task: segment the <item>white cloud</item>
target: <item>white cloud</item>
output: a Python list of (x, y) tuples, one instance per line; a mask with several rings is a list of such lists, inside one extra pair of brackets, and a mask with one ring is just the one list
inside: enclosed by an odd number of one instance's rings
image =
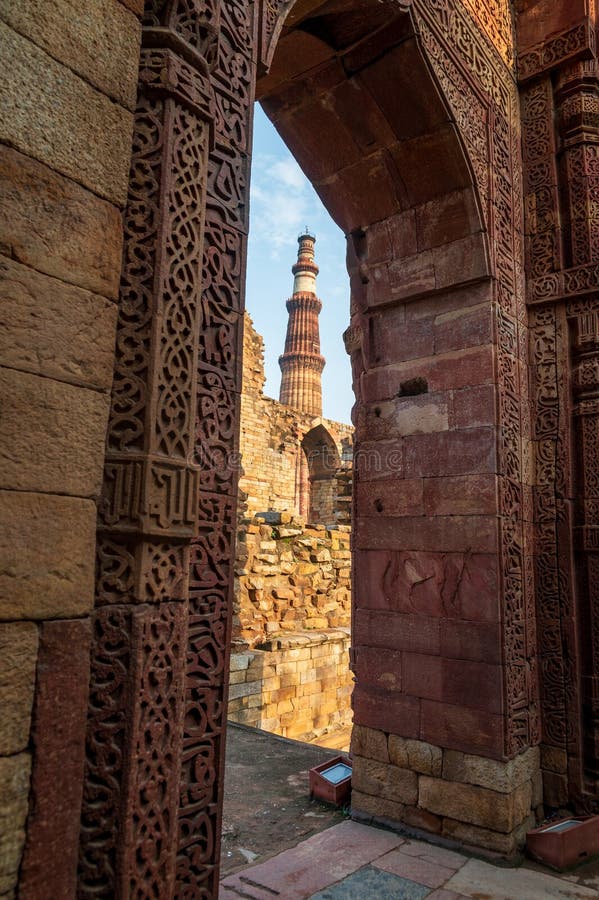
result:
[(294, 245), (296, 236), (306, 225), (306, 217), (310, 210), (310, 195), (311, 187), (295, 161), (289, 154), (278, 158), (269, 154), (261, 154), (254, 159), (250, 195), (252, 222), (252, 240), (259, 241), (269, 247), (271, 256), (277, 258), (281, 248)]

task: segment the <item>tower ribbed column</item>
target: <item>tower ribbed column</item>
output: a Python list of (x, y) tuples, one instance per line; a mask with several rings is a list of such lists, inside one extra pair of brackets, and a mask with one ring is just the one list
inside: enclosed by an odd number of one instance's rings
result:
[(321, 376), (326, 361), (320, 352), (320, 343), (318, 318), (322, 305), (316, 294), (316, 277), (319, 270), (314, 261), (314, 251), (315, 237), (308, 232), (297, 237), (299, 246), (297, 261), (292, 268), (294, 279), (294, 290), (286, 305), (289, 316), (284, 353), (278, 358), (282, 374), (279, 402), (315, 416), (322, 416), (322, 399)]

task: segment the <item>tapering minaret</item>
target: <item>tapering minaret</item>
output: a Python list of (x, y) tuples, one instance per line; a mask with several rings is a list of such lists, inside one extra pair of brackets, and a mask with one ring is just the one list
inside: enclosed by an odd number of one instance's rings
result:
[(279, 363), (282, 373), (279, 401), (302, 412), (317, 416), (322, 416), (322, 398), (321, 375), (326, 361), (320, 352), (320, 343), (318, 317), (322, 307), (321, 301), (316, 297), (316, 277), (319, 271), (314, 261), (315, 237), (307, 231), (298, 237), (299, 247), (297, 261), (292, 268), (294, 279), (293, 295), (288, 299), (286, 305), (289, 315), (284, 354), (279, 357)]

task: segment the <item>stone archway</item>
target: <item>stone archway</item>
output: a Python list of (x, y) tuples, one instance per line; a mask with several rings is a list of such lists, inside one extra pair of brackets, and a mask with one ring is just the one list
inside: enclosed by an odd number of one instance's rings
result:
[[(347, 238), (352, 294), (351, 324), (345, 336), (354, 371), (356, 446), (354, 520), (354, 716), (356, 721), (353, 812), (398, 821), (511, 852), (533, 819), (532, 781), (538, 775), (538, 725), (531, 559), (524, 554), (525, 506), (531, 490), (524, 484), (527, 362), (520, 219), (521, 197), (517, 93), (510, 75), (509, 15), (478, 19), (483, 28), (492, 27), (503, 65), (482, 37), (453, 47), (450, 38), (471, 28), (470, 10), (458, 4), (297, 3), (275, 28), (276, 43), (268, 73), (258, 80), (257, 96)], [(466, 757), (501, 775), (505, 788), (494, 797), (497, 815), (471, 814), (468, 807), (491, 800), (492, 775), (479, 782), (467, 772)], [(518, 756), (523, 778), (511, 779), (509, 758)], [(429, 758), (427, 765), (409, 763), (410, 754)]]
[(335, 518), (337, 491), (336, 476), (341, 462), (341, 458), (334, 440), (325, 427), (319, 423), (304, 435), (301, 445), (302, 454), (300, 465), (300, 514), (310, 522), (334, 523)]
[[(297, 70), (281, 73), (276, 61), (259, 83), (265, 105), (349, 238), (348, 265), (352, 282), (352, 321), (346, 344), (353, 357), (359, 456), (378, 459), (374, 482), (358, 461), (356, 502), (355, 713), (364, 738), (381, 731), (499, 758), (525, 750), (535, 734), (529, 717), (535, 686), (522, 681), (528, 643), (517, 628), (504, 643), (498, 624), (507, 613), (513, 621), (525, 621), (520, 539), (520, 397), (518, 304), (522, 301), (515, 209), (519, 209), (514, 90), (497, 60), (480, 67), (490, 53), (479, 39), (477, 56), (454, 58), (441, 5), (348, 3), (304, 13), (299, 2), (280, 35), (279, 46), (300, 41), (288, 58)], [(147, 4), (128, 208), (116, 372), (99, 534), (99, 572), (82, 836), (81, 891), (125, 894), (150, 884), (160, 896), (216, 894), (234, 518), (243, 260), (247, 228), (246, 199), (253, 76), (252, 6), (224, 4), (214, 8), (173, 2)], [(445, 673), (452, 660), (462, 666), (464, 647), (476, 648), (468, 676), (479, 676), (492, 658), (482, 710), (457, 689), (448, 713), (440, 698), (381, 690), (369, 651), (389, 662), (408, 652)], [(408, 524), (418, 537), (416, 566), (439, 565), (430, 543), (452, 558), (439, 577), (456, 581), (445, 602), (462, 628), (457, 637), (442, 633), (449, 609), (394, 608), (398, 586), (406, 576), (406, 521), (400, 495), (428, 477), (443, 486)], [(483, 460), (466, 492), (471, 503), (456, 523), (443, 513), (457, 491), (454, 458)], [(467, 569), (470, 581), (485, 588), (484, 614), (463, 622), (459, 581)], [(287, 10), (276, 24), (269, 6), (260, 19), (264, 60)], [(400, 433), (411, 416), (429, 402), (427, 434)], [(367, 752), (363, 743), (357, 768), (362, 808), (368, 813)], [(412, 646), (390, 647), (379, 636), (395, 634), (410, 621)], [(481, 737), (461, 745), (455, 734), (482, 721)], [(502, 474), (500, 501), (479, 476), (493, 477)], [(365, 573), (377, 589), (366, 599), (359, 588)], [(473, 435), (460, 423), (473, 415), (482, 423)], [(476, 558), (483, 556), (493, 570), (485, 583)], [(427, 385), (425, 399), (413, 396), (413, 382)], [(417, 735), (405, 730), (405, 718), (419, 722)], [(459, 319), (457, 343), (445, 323)], [(497, 517), (504, 519), (499, 554)], [(301, 84), (307, 62), (309, 94)], [(388, 65), (398, 82), (390, 92)], [(199, 486), (199, 507), (188, 504)], [(465, 406), (452, 403), (461, 389)], [(469, 14), (456, 5), (465, 25)]]
[[(538, 712), (530, 507), (526, 316), (524, 307), (519, 109), (508, 4), (455, 0), (265, 4), (148, 0), (146, 7), (128, 208), (115, 381), (98, 536), (99, 566), (81, 845), (80, 895), (216, 896), (217, 888), (229, 620), (237, 479), (236, 456), (251, 111), (258, 66), (258, 92), (266, 108), (347, 236), (353, 307), (345, 342), (352, 359), (357, 401), (355, 534), (356, 810), (512, 852), (538, 800)], [(383, 764), (385, 784), (402, 785), (384, 806), (369, 772), (373, 760)]]

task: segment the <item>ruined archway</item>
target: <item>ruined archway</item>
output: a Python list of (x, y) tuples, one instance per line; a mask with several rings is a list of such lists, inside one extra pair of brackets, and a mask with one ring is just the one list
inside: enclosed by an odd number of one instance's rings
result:
[(336, 476), (341, 463), (341, 458), (337, 447), (331, 435), (323, 425), (318, 424), (303, 436), (301, 447), (302, 453), (300, 469), (299, 500), (300, 514), (310, 522), (332, 523), (335, 519), (337, 492)]
[[(471, 787), (467, 772), (455, 777), (462, 797), (437, 800), (444, 791), (441, 775), (442, 754), (500, 759), (522, 754), (529, 781), (538, 766), (536, 709), (536, 681), (525, 673), (534, 665), (534, 633), (524, 611), (533, 600), (524, 562), (522, 404), (526, 357), (521, 265), (516, 211), (520, 204), (517, 139), (511, 120), (518, 98), (495, 60), (481, 66), (482, 48), (465, 57), (445, 45), (444, 27), (455, 32), (467, 18), (457, 5), (340, 3), (306, 4), (296, 3), (281, 26), (268, 74), (258, 80), (257, 97), (347, 237), (352, 295), (351, 322), (345, 338), (352, 359), (355, 392), (354, 611), (354, 813), (377, 816), (464, 837), (495, 831), (495, 849), (515, 848), (522, 823), (531, 816), (531, 802), (520, 804), (522, 785), (513, 783), (498, 800), (501, 824), (468, 817)], [(387, 768), (389, 784), (406, 763), (409, 742), (438, 762), (406, 777), (404, 786), (382, 800), (369, 772), (372, 759), (381, 762), (381, 746), (394, 746)], [(509, 811), (517, 798), (522, 812), (518, 822)], [(497, 17), (496, 28), (507, 27), (507, 18)], [(500, 631), (510, 621), (506, 638)]]

